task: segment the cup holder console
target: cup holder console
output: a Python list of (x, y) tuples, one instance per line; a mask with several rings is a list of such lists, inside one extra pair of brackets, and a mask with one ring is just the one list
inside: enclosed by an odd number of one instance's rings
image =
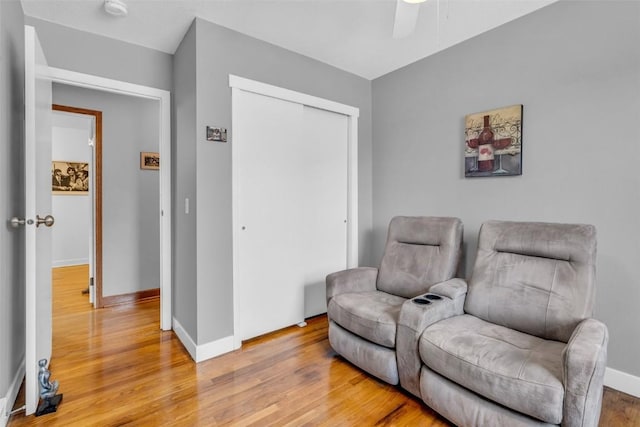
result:
[(430, 304), (434, 301), (441, 300), (442, 298), (441, 296), (434, 294), (429, 293), (422, 296), (416, 298), (412, 300), (414, 303), (422, 305), (426, 305)]

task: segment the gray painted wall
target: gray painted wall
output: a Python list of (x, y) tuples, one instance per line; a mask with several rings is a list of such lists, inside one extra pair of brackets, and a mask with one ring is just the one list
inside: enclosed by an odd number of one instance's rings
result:
[[(387, 224), (394, 214), (459, 216), (465, 224), (466, 260), (462, 275), (471, 275), (480, 224), (489, 219), (534, 220), (594, 224), (598, 230), (598, 291), (595, 316), (606, 323), (610, 329), (609, 367), (640, 376), (640, 346), (638, 340), (640, 281), (636, 268), (640, 254), (640, 202), (638, 198), (640, 179), (636, 168), (640, 152), (637, 129), (640, 117), (640, 2), (601, 1), (579, 2), (561, 1), (485, 34), (373, 81), (373, 217), (376, 260), (381, 256)], [(515, 177), (465, 179), (463, 169), (464, 114), (520, 103), (524, 104), (523, 133), (523, 176)]]
[(50, 66), (128, 82), (166, 90), (172, 90), (172, 66), (173, 56), (166, 53), (74, 29), (31, 17), (26, 17), (26, 23), (35, 27), (38, 33)]
[[(176, 271), (183, 269), (183, 263), (195, 259), (197, 270), (195, 296), (190, 295), (184, 308), (176, 295), (176, 314), (194, 309), (190, 302), (197, 298), (197, 343), (202, 344), (232, 335), (233, 331), (231, 155), (232, 133), (228, 144), (205, 142), (205, 125), (221, 126), (231, 130), (231, 91), (228, 85), (229, 73), (340, 102), (360, 108), (359, 129), (359, 219), (362, 232), (360, 236), (361, 263), (368, 263), (369, 231), (371, 223), (371, 82), (311, 59), (197, 18), (195, 24), (195, 41), (190, 32), (176, 56), (175, 80), (188, 86), (184, 95), (193, 93), (193, 69), (185, 64), (194, 56), (193, 47), (195, 42), (196, 68), (195, 72), (196, 116), (195, 130), (184, 139), (178, 138), (178, 158), (183, 148), (189, 160), (195, 158), (195, 179), (191, 176), (193, 164), (190, 160), (176, 162), (177, 180), (186, 180), (187, 188), (179, 181), (176, 214), (176, 223), (193, 224), (194, 219), (186, 220), (183, 205), (186, 194), (195, 194), (198, 201), (192, 200), (192, 209), (196, 209), (197, 244), (195, 248), (177, 245), (176, 250), (187, 250), (186, 254), (176, 256)], [(176, 125), (180, 134), (185, 119), (178, 118)], [(176, 287), (186, 286), (178, 277)], [(180, 75), (179, 67), (184, 67), (185, 76)], [(193, 292), (192, 277), (188, 288)], [(176, 99), (181, 95), (176, 85)], [(183, 144), (192, 144), (185, 149)], [(182, 53), (186, 59), (179, 59)]]
[[(173, 137), (172, 152), (173, 164), (172, 177), (174, 209), (173, 216), (173, 247), (174, 271), (173, 290), (173, 315), (193, 339), (197, 338), (197, 290), (196, 267), (197, 263), (196, 250), (196, 219), (197, 215), (196, 184), (196, 47), (195, 25), (193, 23), (178, 48), (174, 56), (173, 128)], [(189, 199), (189, 214), (185, 213), (185, 199)]]
[(147, 289), (159, 288), (160, 278), (159, 225), (159, 171), (140, 170), (140, 151), (159, 152), (158, 105), (156, 101), (58, 84), (53, 85), (53, 103), (102, 111), (103, 127), (102, 152), (103, 168), (103, 296), (120, 295)]
[(6, 221), (13, 216), (24, 217), (24, 184), (23, 173), (24, 151), (24, 105), (24, 32), (23, 25), (24, 17), (21, 4), (16, 0), (2, 0), (0, 4), (0, 210), (2, 214), (2, 225), (0, 229), (0, 400), (5, 397), (23, 359), (25, 350), (25, 325), (24, 262), (23, 229), (15, 230), (11, 229)]

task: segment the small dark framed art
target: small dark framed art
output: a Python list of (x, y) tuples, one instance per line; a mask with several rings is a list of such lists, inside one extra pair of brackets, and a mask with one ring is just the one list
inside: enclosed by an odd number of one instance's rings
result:
[(140, 168), (148, 170), (159, 170), (160, 166), (160, 160), (159, 153), (153, 152), (140, 152)]

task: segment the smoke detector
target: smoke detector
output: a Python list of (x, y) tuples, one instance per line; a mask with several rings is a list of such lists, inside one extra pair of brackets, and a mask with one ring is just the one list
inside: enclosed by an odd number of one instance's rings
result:
[(121, 0), (105, 0), (104, 4), (104, 8), (106, 12), (112, 15), (117, 16), (125, 16), (128, 14), (128, 10), (127, 6), (125, 2)]

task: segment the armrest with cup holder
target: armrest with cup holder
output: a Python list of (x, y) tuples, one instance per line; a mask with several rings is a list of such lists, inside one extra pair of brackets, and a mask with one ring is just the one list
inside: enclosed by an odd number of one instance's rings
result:
[(396, 340), (398, 371), (401, 387), (420, 398), (420, 371), (422, 363), (419, 355), (418, 342), (423, 331), (431, 324), (450, 317), (462, 314), (467, 285), (463, 279), (455, 278), (433, 286), (427, 294), (420, 295), (406, 301), (401, 308), (398, 324)]

